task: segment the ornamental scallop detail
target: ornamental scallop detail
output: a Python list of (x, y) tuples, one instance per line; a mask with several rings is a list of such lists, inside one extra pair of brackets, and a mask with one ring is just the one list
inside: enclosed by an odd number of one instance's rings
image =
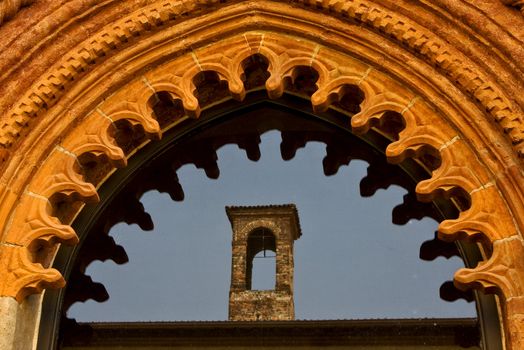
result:
[[(50, 266), (59, 243), (76, 244), (78, 239), (70, 224), (85, 204), (98, 201), (97, 187), (117, 167), (126, 166), (128, 157), (146, 143), (161, 138), (162, 131), (191, 118), (198, 118), (203, 110), (231, 98), (242, 101), (250, 91), (265, 89), (269, 98), (278, 99), (285, 92), (310, 99), (312, 110), (320, 113), (330, 108), (341, 110), (347, 117), (347, 128), (359, 135), (373, 129), (392, 141), (385, 150), (389, 163), (399, 163), (408, 158), (413, 158), (428, 170), (429, 178), (417, 184), (416, 193), (418, 200), (427, 201), (442, 197), (454, 200), (461, 211), (458, 218), (440, 222), (438, 236), (447, 241), (462, 239), (479, 241), (489, 254), (486, 261), (475, 268), (457, 271), (455, 284), (462, 288), (478, 288), (498, 293), (507, 308), (508, 320), (524, 318), (524, 309), (519, 299), (523, 292), (515, 281), (524, 282), (524, 248), (510, 209), (498, 186), (498, 178), (482, 163), (474, 146), (452, 122), (441, 114), (434, 103), (380, 70), (342, 50), (331, 48), (320, 43), (258, 28), (231, 32), (203, 45), (187, 45), (163, 63), (153, 65), (137, 73), (122, 88), (106, 92), (85, 115), (76, 116), (62, 138), (48, 146), (47, 157), (34, 166), (28, 182), (19, 193), (11, 193), (0, 183), (0, 197), (18, 205), (6, 209), (0, 207), (0, 217), (9, 223), (2, 237), (0, 255), (0, 292), (21, 302), (27, 295), (40, 292), (43, 288), (60, 288), (65, 282), (60, 273)], [(350, 18), (360, 25), (378, 31), (404, 46), (444, 72), (453, 83), (480, 103), (509, 136), (517, 152), (521, 154), (524, 129), (521, 118), (495, 82), (491, 82), (464, 57), (429, 31), (398, 14), (392, 14), (371, 1), (295, 0), (294, 4)], [(6, 122), (0, 129), (0, 145), (9, 150), (33, 119), (56, 104), (75, 79), (124, 43), (147, 32), (152, 33), (179, 17), (200, 11), (220, 1), (177, 1), (165, 0), (156, 2), (108, 26), (67, 54), (14, 105)], [(250, 60), (255, 58), (267, 64), (268, 79), (260, 86), (250, 87), (246, 80)], [(180, 105), (182, 115), (162, 121), (154, 107), (163, 98)], [(518, 349), (519, 339), (524, 339), (518, 326), (507, 324), (512, 349)], [(227, 87), (224, 95), (212, 89), (206, 93), (204, 88), (212, 80), (215, 85)], [(264, 12), (257, 1), (250, 8), (254, 15)]]
[[(94, 183), (87, 182), (82, 161), (86, 157), (117, 166), (126, 166), (126, 156), (115, 137), (119, 122), (125, 121), (134, 130), (142, 130), (148, 139), (158, 139), (162, 134), (151, 103), (159, 93), (166, 92), (174, 100), (180, 100), (187, 116), (197, 118), (202, 108), (196, 94), (198, 75), (210, 72), (226, 83), (232, 98), (242, 100), (247, 93), (242, 80), (245, 67), (243, 62), (255, 54), (267, 59), (270, 76), (265, 85), (270, 98), (278, 98), (284, 91), (295, 88), (293, 82), (312, 69), (317, 76), (311, 90), (294, 93), (310, 95), (313, 109), (320, 111), (341, 100), (348, 91), (361, 91), (364, 97), (359, 112), (352, 117), (348, 115), (348, 124), (357, 133), (364, 133), (371, 128), (381, 129), (393, 115), (402, 119), (404, 126), (385, 151), (390, 162), (398, 163), (409, 157), (423, 157), (427, 152), (439, 155), (441, 164), (433, 170), (431, 178), (419, 183), (416, 190), (420, 200), (430, 201), (439, 196), (452, 197), (460, 191), (470, 199), (471, 205), (463, 210), (458, 219), (442, 221), (439, 228), (439, 236), (444, 240), (477, 239), (486, 244), (515, 236), (508, 209), (495, 190), (490, 174), (486, 173), (470, 148), (453, 129), (449, 127), (430, 105), (419, 96), (361, 62), (314, 43), (268, 32), (246, 32), (216, 44), (194, 50), (144, 74), (113, 94), (97, 107), (53, 151), (45, 163), (39, 168), (15, 213), (6, 241), (18, 250), (26, 249), (31, 259), (18, 259), (18, 267), (1, 271), (8, 280), (25, 265), (27, 271), (41, 271), (43, 276), (54, 276), (42, 280), (41, 286), (29, 277), (24, 285), (10, 284), (10, 293), (18, 298), (46, 286), (55, 287), (64, 284), (56, 272), (46, 267), (46, 257), (31, 255), (37, 245), (51, 246), (60, 242), (74, 244), (78, 239), (68, 224), (70, 215), (60, 212), (61, 203), (83, 203), (99, 200)], [(345, 90), (346, 86), (352, 86), (354, 90)]]
[[(483, 105), (486, 110), (508, 135), (518, 154), (524, 158), (524, 129), (520, 112), (515, 110), (496, 82), (491, 81), (472, 65), (467, 58), (434, 34), (418, 24), (398, 14), (394, 14), (369, 0), (293, 0), (297, 5), (314, 6), (316, 10), (338, 14), (352, 19), (388, 36), (391, 40), (396, 41), (425, 58), (428, 62), (444, 71), (451, 81)], [(79, 75), (95, 66), (98, 61), (112, 52), (118, 50), (121, 45), (144, 33), (157, 30), (170, 21), (178, 20), (183, 15), (189, 15), (208, 6), (213, 6), (218, 0), (190, 1), (164, 0), (154, 4), (113, 23), (67, 55), (58, 62), (47, 76), (41, 78), (13, 108), (9, 117), (0, 128), (0, 146), (5, 149), (9, 149), (39, 112), (54, 105), (70, 84)], [(286, 77), (285, 72), (275, 72), (267, 86), (270, 96), (276, 98), (282, 91), (282, 85), (273, 77), (278, 76)], [(242, 97), (241, 84), (230, 76), (229, 81), (232, 95), (238, 98)], [(195, 101), (189, 96), (181, 96), (190, 115), (196, 115), (200, 112), (195, 109)], [(312, 63), (316, 54), (309, 53), (296, 61), (293, 65)], [(253, 3), (252, 11), (263, 11)], [(284, 63), (277, 68), (290, 71)], [(277, 55), (287, 54), (283, 52), (273, 52)]]

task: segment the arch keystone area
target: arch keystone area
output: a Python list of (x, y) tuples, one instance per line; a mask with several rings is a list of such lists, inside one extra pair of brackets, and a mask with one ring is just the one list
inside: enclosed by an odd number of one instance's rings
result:
[[(458, 218), (440, 222), (439, 237), (447, 241), (466, 240), (479, 242), (487, 259), (475, 268), (458, 270), (455, 285), (499, 294), (506, 349), (521, 349), (524, 342), (524, 276), (522, 234), (524, 223), (524, 94), (524, 19), (521, 2), (486, 1), (479, 4), (465, 1), (395, 2), (364, 0), (289, 1), (95, 0), (49, 1), (0, 1), (0, 73), (0, 273), (0, 323), (5, 331), (0, 342), (1, 349), (30, 349), (36, 345), (42, 289), (64, 287), (63, 275), (51, 266), (60, 244), (76, 244), (79, 239), (70, 225), (86, 204), (98, 202), (98, 188), (146, 144), (161, 139), (162, 132), (199, 117), (201, 112), (229, 99), (241, 101), (254, 90), (266, 90), (268, 97), (275, 100), (287, 92), (310, 100), (313, 111), (321, 112), (333, 107), (347, 116), (347, 128), (360, 135), (373, 129), (392, 141), (385, 150), (388, 161), (395, 164), (414, 157), (431, 175), (416, 186), (417, 198), (425, 202), (443, 197), (454, 199), (461, 213)], [(250, 60), (266, 62), (269, 78), (260, 84), (247, 81)], [(180, 107), (177, 115), (162, 118), (154, 108), (165, 98)], [(209, 93), (209, 83), (227, 87)], [(353, 108), (341, 103), (349, 99)]]

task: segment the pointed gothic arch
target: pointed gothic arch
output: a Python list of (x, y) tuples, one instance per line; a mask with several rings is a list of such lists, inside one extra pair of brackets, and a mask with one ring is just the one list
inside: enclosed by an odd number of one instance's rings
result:
[[(199, 116), (201, 110), (230, 97), (241, 101), (249, 89), (242, 80), (246, 59), (260, 54), (268, 63), (269, 77), (264, 86), (270, 98), (278, 98), (286, 90), (293, 92), (293, 82), (304, 66), (319, 74), (310, 99), (315, 112), (331, 108), (356, 89), (364, 96), (358, 113), (347, 120), (355, 133), (365, 133), (372, 127), (392, 139), (385, 153), (393, 164), (408, 158), (439, 157), (439, 167), (428, 166), (433, 176), (417, 185), (419, 200), (431, 200), (439, 196), (460, 196), (466, 198), (459, 219), (442, 221), (439, 236), (448, 240), (479, 240), (486, 252), (486, 262), (473, 269), (458, 270), (454, 283), (500, 294), (506, 346), (518, 350), (524, 343), (522, 300), (524, 296), (524, 248), (521, 232), (524, 223), (522, 162), (524, 131), (522, 105), (523, 68), (518, 62), (524, 55), (521, 13), (493, 1), (494, 8), (503, 12), (489, 20), (484, 8), (461, 2), (452, 5), (443, 0), (433, 7), (407, 1), (401, 6), (370, 0), (348, 1), (187, 1), (161, 0), (92, 2), (73, 1), (44, 8), (42, 3), (30, 6), (0, 28), (11, 50), (2, 57), (3, 66), (0, 141), (2, 157), (0, 191), (0, 220), (3, 234), (0, 252), (1, 310), (7, 331), (0, 344), (11, 349), (25, 335), (37, 331), (42, 289), (62, 287), (65, 283), (59, 271), (49, 268), (59, 243), (74, 244), (79, 240), (70, 224), (86, 203), (98, 201), (97, 189), (117, 167), (125, 166), (128, 158), (139, 152), (144, 143), (161, 137), (162, 131)], [(194, 78), (204, 71), (228, 85), (229, 96), (194, 96), (195, 88), (207, 78)], [(179, 118), (160, 123), (150, 101), (162, 94), (184, 109)], [(404, 127), (396, 140), (388, 130), (387, 119), (400, 117)], [(37, 29), (32, 36), (24, 32), (31, 23)], [(460, 20), (453, 16), (467, 13), (472, 19)]]

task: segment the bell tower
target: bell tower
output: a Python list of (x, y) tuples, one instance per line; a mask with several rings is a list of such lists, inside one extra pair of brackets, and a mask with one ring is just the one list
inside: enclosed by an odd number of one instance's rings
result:
[[(301, 233), (297, 210), (294, 204), (284, 205), (226, 207), (226, 212), (232, 226), (233, 235), (232, 240), (232, 270), (229, 304), (229, 321), (282, 320), (294, 320), (293, 281), (294, 266), (293, 249), (294, 241), (300, 237)], [(275, 282), (274, 289), (266, 290), (252, 290), (252, 284), (253, 260), (261, 251), (265, 257), (267, 252), (272, 253), (276, 261)]]

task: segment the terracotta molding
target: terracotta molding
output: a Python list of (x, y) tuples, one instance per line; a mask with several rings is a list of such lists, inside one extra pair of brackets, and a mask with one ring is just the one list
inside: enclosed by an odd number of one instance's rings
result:
[[(418, 24), (369, 1), (335, 1), (313, 2), (317, 7), (341, 15), (336, 17), (317, 16), (318, 11), (273, 1), (243, 1), (221, 4), (216, 1), (186, 2), (162, 0), (115, 21), (64, 55), (16, 104), (0, 134), (4, 146), (14, 152), (6, 161), (0, 184), (0, 220), (3, 224), (0, 246), (0, 295), (12, 297), (22, 302), (27, 295), (65, 285), (62, 276), (50, 266), (59, 243), (74, 244), (79, 240), (69, 224), (86, 203), (98, 201), (97, 187), (117, 167), (126, 166), (126, 158), (140, 151), (140, 143), (125, 151), (115, 141), (119, 123), (127, 123), (132, 131), (142, 130), (149, 140), (161, 137), (162, 131), (152, 107), (157, 92), (163, 92), (180, 101), (186, 118), (198, 118), (203, 108), (194, 93), (197, 88), (194, 78), (204, 71), (211, 71), (227, 84), (231, 97), (242, 102), (247, 92), (243, 81), (244, 59), (260, 54), (268, 61), (270, 77), (264, 84), (270, 98), (279, 98), (305, 66), (318, 72), (317, 89), (311, 97), (312, 108), (319, 113), (344, 97), (349, 86), (359, 89), (364, 96), (360, 112), (350, 118), (354, 133), (365, 133), (371, 128), (381, 128), (392, 114), (401, 118), (406, 126), (386, 149), (388, 160), (393, 163), (430, 154), (439, 157), (441, 165), (431, 172), (431, 178), (418, 184), (416, 190), (419, 201), (452, 196), (461, 191), (471, 202), (456, 219), (442, 221), (439, 226), (439, 237), (446, 240), (480, 240), (492, 255), (476, 268), (457, 271), (455, 283), (462, 288), (478, 288), (499, 294), (503, 302), (508, 349), (519, 349), (524, 339), (524, 327), (516, 321), (524, 319), (524, 311), (519, 300), (524, 297), (524, 251), (520, 229), (523, 225), (523, 174), (515, 152), (520, 152), (519, 138), (524, 127), (515, 109), (500, 87), (456, 49)], [(95, 160), (101, 173), (97, 182), (88, 183), (81, 159), (86, 156)], [(495, 121), (505, 128), (514, 144), (514, 149), (496, 125)], [(172, 25), (176, 19), (190, 13), (200, 14)]]
[[(93, 82), (102, 77), (106, 74), (110, 74), (111, 70), (117, 69), (114, 64), (120, 61), (126, 61), (137, 55), (140, 50), (148, 50), (153, 53), (153, 50), (147, 42), (141, 41), (137, 48), (132, 50), (130, 49), (116, 53), (113, 59), (106, 63), (111, 63), (113, 68), (109, 67), (103, 69), (107, 69), (106, 73), (103, 73), (102, 67), (106, 65), (103, 60), (98, 65), (96, 78), (94, 77), (92, 81)], [(272, 14), (263, 15), (261, 14), (256, 17), (246, 17), (242, 23), (245, 28), (254, 27), (258, 26), (261, 23), (267, 22), (267, 25), (271, 25), (275, 26), (283, 22), (277, 20), (280, 15)], [(475, 142), (475, 147), (483, 148), (482, 143), (499, 141), (496, 142), (502, 142), (502, 140), (498, 140), (499, 136), (497, 136), (498, 132), (495, 128), (491, 133), (485, 135), (485, 141), (475, 141), (470, 138), (469, 142)], [(16, 170), (11, 166), (15, 166), (20, 158), (17, 160), (14, 159), (9, 162), (10, 167), (4, 171), (3, 179), (12, 178), (10, 179), (20, 178), (24, 178), (19, 172), (15, 177)], [(32, 135), (27, 136), (32, 140), (27, 144), (33, 145), (44, 141), (42, 140), (32, 139), (33, 136), (42, 135), (49, 135), (48, 127), (44, 127), (44, 123), (41, 130), (40, 125), (41, 123), (32, 127), (33, 129), (40, 130)], [(424, 81), (419, 79), (416, 75), (439, 76), (434, 70), (426, 70), (426, 68), (420, 70), (409, 78), (405, 79), (418, 79), (418, 85), (425, 84)], [(69, 91), (73, 90), (77, 91), (86, 89), (90, 85), (88, 75), (84, 75), (86, 76), (78, 83), (71, 85)], [(54, 114), (56, 109), (62, 109), (65, 107), (62, 103), (50, 109), (46, 118), (53, 123), (64, 118)], [(358, 27), (352, 29), (350, 26), (345, 29), (350, 31), (348, 35), (344, 36), (345, 40), (350, 41), (361, 33), (365, 33)], [(130, 72), (131, 67), (139, 67), (138, 64), (126, 67), (126, 74), (119, 74), (113, 78), (111, 78), (112, 82), (111, 84), (117, 84), (117, 80), (126, 76), (126, 75), (139, 74), (138, 72), (132, 73)], [(167, 28), (163, 31), (151, 37), (152, 42), (162, 45), (162, 40), (166, 40), (166, 34)], [(398, 66), (394, 68), (391, 64), (383, 66), (379, 69), (395, 69), (396, 73), (401, 76), (406, 74), (406, 70), (399, 71), (405, 63), (400, 61)], [(75, 105), (74, 113), (76, 114), (80, 113), (79, 108), (83, 101), (82, 99), (71, 100), (68, 98), (65, 103), (68, 105)], [(205, 26), (209, 25), (209, 23), (199, 22), (195, 22), (195, 26), (192, 30), (202, 31)], [(378, 37), (374, 36), (365, 39), (369, 41), (362, 44), (363, 46), (358, 50), (362, 50), (369, 44), (379, 39)], [(185, 44), (181, 40), (180, 45), (174, 45), (174, 47), (171, 51), (171, 56), (178, 50), (185, 49)], [(382, 55), (379, 49), (378, 51), (370, 51), (368, 59), (373, 59), (378, 55)], [(434, 89), (446, 91), (452, 90), (449, 85), (440, 85)], [(245, 5), (237, 5), (241, 9), (236, 10), (232, 9), (229, 12), (235, 13), (235, 16), (241, 15), (243, 10), (240, 7)], [(293, 31), (294, 26), (291, 24), (282, 26), (282, 30), (287, 31)], [(450, 115), (454, 115), (461, 112), (454, 110), (446, 110), (444, 114)], [(319, 28), (312, 25), (307, 29), (312, 33), (319, 30)], [(500, 153), (502, 154), (496, 156), (502, 159), (501, 160), (512, 156), (509, 154)], [(462, 107), (468, 110), (476, 110), (476, 106), (471, 105), (467, 107)], [(23, 186), (15, 188), (11, 187), (12, 190), (19, 192)], [(431, 97), (436, 100), (440, 104), (439, 98), (438, 94)], [(278, 11), (284, 11), (287, 6), (281, 5)], [(396, 55), (404, 55), (401, 50), (396, 50)], [(391, 46), (389, 49), (388, 55), (394, 55)], [(251, 22), (248, 18), (257, 18), (256, 21)], [(470, 127), (467, 125), (463, 124), (459, 127), (461, 128)], [(323, 40), (333, 41), (335, 43), (334, 39), (324, 38)], [(410, 69), (418, 69), (416, 65), (410, 67)], [(502, 168), (493, 171), (498, 174)], [(236, 26), (230, 26), (231, 30), (235, 30)], [(486, 133), (488, 129), (483, 128), (482, 132)], [(505, 148), (499, 148), (498, 151), (505, 151)], [(29, 152), (29, 149), (24, 149), (23, 153)], [(223, 21), (227, 20), (224, 17), (228, 15), (222, 15)], [(222, 13), (226, 13), (226, 9), (222, 9)], [(336, 22), (336, 25), (341, 25), (341, 22)], [(349, 45), (345, 50), (351, 50)], [(154, 64), (151, 62), (149, 63), (140, 63), (143, 64)], [(214, 35), (214, 32), (206, 35)], [(414, 61), (413, 56), (410, 61), (410, 62)], [(436, 82), (444, 82), (441, 79)], [(296, 15), (298, 10), (294, 10)], [(360, 55), (359, 51), (355, 52)], [(69, 111), (68, 115), (72, 112), (73, 111)], [(235, 18), (230, 19), (235, 21)], [(274, 16), (273, 20), (270, 19)], [(302, 19), (304, 22), (306, 19)], [(342, 39), (342, 37), (338, 39), (337, 40)], [(76, 86), (79, 86), (77, 90)], [(468, 115), (470, 112), (466, 112)]]
[(514, 7), (518, 9), (524, 14), (524, 0), (502, 0), (502, 2), (508, 6), (510, 6)]
[[(430, 64), (434, 65), (445, 71), (452, 81), (475, 100), (479, 101), (507, 133), (519, 156), (524, 157), (523, 143), (524, 133), (522, 111), (513, 105), (496, 82), (489, 79), (463, 55), (436, 35), (408, 18), (395, 14), (379, 5), (367, 0), (357, 0), (348, 2), (333, 0), (313, 3), (324, 10), (340, 14), (372, 27), (426, 58)], [(0, 146), (9, 149), (16, 141), (26, 125), (36, 116), (44, 105), (47, 109), (56, 102), (70, 81), (74, 80), (78, 74), (91, 69), (102, 56), (106, 56), (133, 37), (143, 33), (160, 29), (167, 23), (183, 14), (189, 14), (193, 11), (201, 11), (201, 6), (212, 5), (216, 1), (188, 1), (183, 2), (164, 0), (144, 8), (140, 11), (117, 21), (68, 54), (57, 64), (55, 69), (39, 80), (11, 110), (0, 131)], [(254, 5), (252, 10), (264, 12), (264, 8)], [(298, 4), (310, 2), (296, 0)]]
[[(34, 243), (44, 241), (51, 245), (61, 242), (74, 244), (77, 239), (69, 226), (56, 220), (46, 208), (55, 194), (64, 193), (72, 202), (97, 200), (96, 189), (74, 170), (79, 157), (86, 154), (104, 155), (116, 165), (125, 167), (125, 156), (108, 134), (118, 120), (127, 120), (133, 125), (141, 125), (149, 137), (158, 137), (160, 130), (150, 105), (155, 92), (166, 91), (174, 98), (181, 101), (187, 115), (197, 118), (201, 108), (193, 93), (195, 87), (193, 78), (200, 72), (208, 70), (216, 71), (221, 80), (227, 81), (232, 97), (242, 101), (246, 93), (241, 80), (242, 62), (251, 55), (262, 54), (269, 62), (271, 76), (265, 84), (271, 98), (279, 98), (286, 88), (286, 81), (292, 81), (297, 66), (310, 66), (318, 72), (317, 90), (311, 98), (314, 110), (322, 111), (344, 96), (344, 86), (357, 85), (365, 95), (361, 111), (351, 119), (354, 132), (364, 133), (392, 112), (400, 114), (407, 125), (397, 141), (390, 144), (386, 150), (389, 161), (396, 163), (404, 159), (423, 155), (429, 147), (439, 151), (442, 163), (429, 180), (418, 183), (417, 194), (421, 200), (431, 200), (459, 187), (471, 196), (472, 206), (457, 219), (443, 221), (439, 228), (439, 235), (446, 240), (481, 238), (490, 243), (502, 242), (517, 235), (511, 213), (493, 182), (493, 176), (479, 160), (462, 135), (422, 97), (367, 64), (311, 41), (265, 31), (255, 31), (236, 34), (229, 38), (222, 38), (218, 43), (197, 48), (148, 71), (110, 95), (86, 117), (77, 118), (74, 127), (61, 136), (62, 140), (45, 159), (33, 175), (19, 204), (13, 213), (3, 241), (5, 245), (16, 247), (19, 255), (25, 249), (30, 257)], [(4, 281), (13, 281), (5, 286), (2, 295), (10, 295), (21, 301), (27, 294), (38, 292), (43, 288), (60, 287), (64, 282), (56, 271), (35, 260), (22, 260), (5, 257), (6, 262), (17, 261), (16, 267), (8, 267), (0, 272)], [(489, 280), (480, 267), (467, 272), (469, 279), (463, 279), (466, 269), (458, 272), (458, 281), (464, 286), (476, 286), (478, 279)], [(505, 299), (513, 296), (504, 294), (518, 289), (524, 278), (519, 278), (506, 283), (516, 284), (514, 288), (499, 286), (496, 279), (490, 280)], [(510, 265), (506, 273), (517, 274), (524, 273)], [(26, 272), (32, 278), (20, 279)], [(42, 277), (38, 280), (38, 270)], [(73, 206), (71, 210), (81, 209)]]
[(15, 16), (18, 11), (19, 11), (21, 7), (29, 5), (35, 2), (35, 0), (0, 0), (0, 25), (7, 20)]

